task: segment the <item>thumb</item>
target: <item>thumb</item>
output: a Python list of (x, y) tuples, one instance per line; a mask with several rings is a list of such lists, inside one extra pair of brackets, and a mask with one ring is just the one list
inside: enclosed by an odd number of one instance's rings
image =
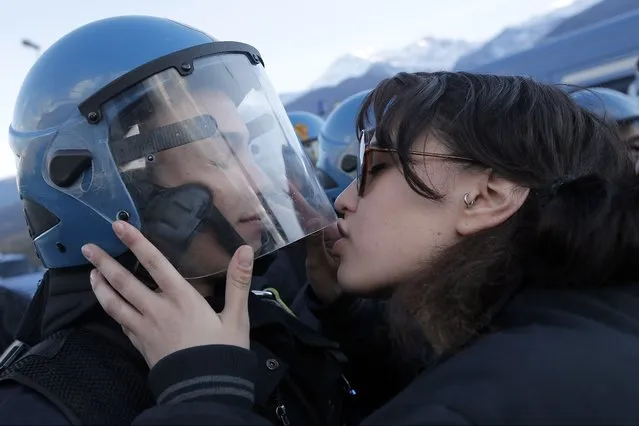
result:
[(236, 251), (231, 259), (227, 272), (225, 298), (225, 306), (223, 312), (224, 318), (231, 318), (235, 321), (246, 321), (248, 318), (248, 296), (250, 291), (253, 268), (254, 254), (253, 249), (247, 245), (243, 245)]

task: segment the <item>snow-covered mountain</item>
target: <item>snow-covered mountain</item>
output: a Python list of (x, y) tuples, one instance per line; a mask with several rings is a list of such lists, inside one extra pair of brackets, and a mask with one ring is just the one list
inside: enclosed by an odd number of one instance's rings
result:
[(409, 45), (397, 50), (383, 50), (367, 49), (342, 56), (333, 62), (324, 73), (311, 85), (310, 90), (326, 87), (336, 86), (343, 81), (348, 79), (362, 76), (368, 72), (373, 65), (383, 65), (390, 69), (414, 72), (415, 71), (425, 71), (441, 69), (451, 69), (460, 57), (477, 47), (474, 43), (462, 40), (440, 39), (432, 37), (425, 37)]
[(462, 56), (453, 67), (457, 70), (471, 70), (477, 67), (530, 48), (539, 42), (562, 22), (568, 18), (581, 12), (602, 1), (603, 0), (576, 0), (571, 4), (542, 15), (534, 17), (516, 26), (506, 28), (495, 37), (477, 49)]
[[(386, 66), (391, 74), (398, 71), (425, 71), (441, 69), (471, 69), (478, 66), (531, 47), (542, 39), (564, 20), (584, 10), (603, 0), (576, 0), (570, 4), (547, 13), (530, 19), (517, 26), (506, 28), (494, 38), (483, 44), (469, 42), (464, 40), (442, 39), (434, 37), (425, 37), (400, 49), (380, 50), (369, 48), (347, 54), (336, 59), (319, 78), (310, 85), (308, 91), (326, 87), (336, 86), (343, 81), (365, 75), (373, 65)], [(289, 102), (300, 95), (287, 99)]]
[(289, 103), (300, 97), (304, 93), (280, 93), (279, 96), (282, 103), (285, 104)]
[[(332, 63), (323, 75), (313, 83), (309, 89), (301, 93), (285, 95), (287, 108), (316, 111), (319, 102), (335, 103), (360, 90), (372, 87), (380, 80), (401, 71), (408, 71), (444, 69), (470, 70), (480, 65), (529, 48), (549, 37), (553, 36), (556, 29), (570, 18), (597, 4), (614, 3), (618, 5), (622, 0), (575, 0), (571, 4), (528, 20), (517, 26), (505, 29), (494, 38), (481, 45), (477, 45), (463, 40), (450, 40), (427, 37), (398, 50), (377, 50), (372, 48), (342, 56)], [(630, 4), (639, 0), (625, 0)]]

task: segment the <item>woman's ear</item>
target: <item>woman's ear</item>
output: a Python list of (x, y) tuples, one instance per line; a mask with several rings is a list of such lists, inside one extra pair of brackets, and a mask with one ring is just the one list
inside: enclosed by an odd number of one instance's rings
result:
[(462, 235), (470, 235), (486, 229), (493, 228), (506, 221), (519, 210), (525, 201), (530, 190), (501, 177), (491, 171), (481, 179), (475, 191), (466, 193), (460, 201), (464, 203), (464, 208), (456, 227), (457, 232)]

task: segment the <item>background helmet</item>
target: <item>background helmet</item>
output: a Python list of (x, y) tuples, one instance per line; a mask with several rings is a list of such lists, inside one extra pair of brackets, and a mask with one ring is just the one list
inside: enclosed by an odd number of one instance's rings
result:
[(324, 120), (320, 117), (314, 114), (303, 111), (288, 112), (288, 116), (295, 130), (297, 136), (312, 164), (315, 166), (318, 159), (318, 140), (319, 134), (324, 124)]
[(639, 98), (632, 96), (607, 88), (591, 88), (581, 90), (571, 94), (572, 97), (581, 107), (590, 111), (606, 121), (615, 123), (618, 127), (618, 131), (619, 137), (627, 143), (630, 155), (635, 165), (635, 171), (639, 174)]
[(605, 120), (619, 124), (623, 124), (637, 120), (639, 117), (639, 100), (633, 97), (615, 90), (606, 88), (596, 87), (581, 90), (571, 93), (571, 96), (575, 102), (583, 108), (588, 110)]
[(639, 61), (638, 59), (637, 63), (634, 80), (629, 86), (627, 91), (629, 96), (638, 97), (639, 95)]
[(359, 151), (359, 139), (356, 133), (356, 118), (365, 98), (371, 91), (367, 90), (350, 96), (338, 105), (330, 114), (326, 120), (319, 137), (319, 156), (317, 167), (318, 179), (333, 203), (337, 197), (356, 177)]

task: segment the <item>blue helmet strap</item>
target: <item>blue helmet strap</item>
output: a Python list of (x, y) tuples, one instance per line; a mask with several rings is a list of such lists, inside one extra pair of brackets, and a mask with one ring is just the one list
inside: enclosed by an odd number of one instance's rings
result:
[(156, 153), (189, 144), (196, 141), (205, 139), (216, 135), (218, 131), (218, 126), (216, 121), (211, 115), (202, 115), (185, 120), (156, 128), (152, 130), (110, 142), (109, 147), (115, 160), (118, 165), (126, 164), (138, 159), (151, 157)]
[[(215, 136), (219, 130), (217, 122), (214, 117), (207, 115), (202, 115), (178, 122), (163, 126), (121, 139), (110, 141), (109, 146), (115, 160), (118, 165), (126, 164), (138, 159), (153, 157), (154, 154)], [(263, 114), (245, 124), (252, 140), (262, 135), (275, 126), (275, 120), (271, 115)]]

